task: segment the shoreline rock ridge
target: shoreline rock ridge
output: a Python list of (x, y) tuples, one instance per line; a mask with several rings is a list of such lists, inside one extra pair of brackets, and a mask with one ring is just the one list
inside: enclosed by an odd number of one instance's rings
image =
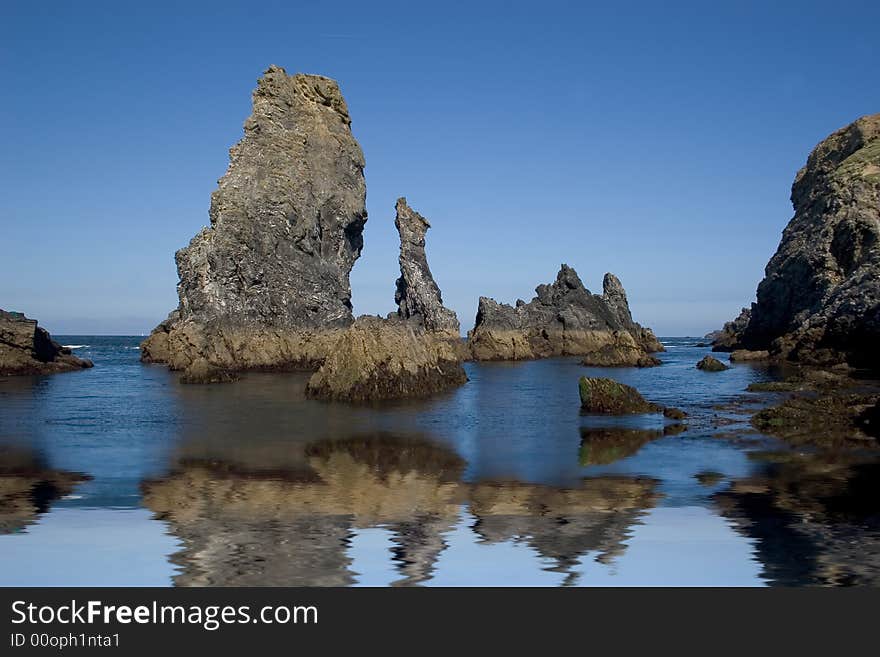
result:
[(89, 360), (79, 358), (73, 355), (70, 349), (64, 347), (54, 340), (46, 330), (38, 326), (37, 320), (27, 318), (23, 313), (5, 311), (0, 308), (0, 375), (28, 375), (58, 373), (91, 368), (94, 364)]
[(777, 251), (769, 261), (746, 325), (735, 330), (733, 339), (722, 346), (726, 349), (769, 350), (771, 357), (814, 365), (828, 366), (841, 364), (872, 369), (880, 369), (880, 350), (876, 346), (880, 337), (880, 113), (863, 117), (832, 134), (816, 146), (794, 180), (791, 195), (795, 215), (784, 230)]
[(348, 108), (336, 82), (320, 75), (290, 74), (275, 65), (266, 70), (253, 93), (253, 111), (244, 124), (244, 137), (230, 149), (230, 163), (211, 198), (210, 223), (176, 254), (179, 306), (142, 344), (142, 361), (167, 363), (172, 369), (185, 369), (202, 359), (212, 367), (231, 370), (313, 368), (320, 364), (342, 330), (353, 323), (349, 274), (363, 247), (363, 231), (367, 216), (365, 204), (364, 156), (351, 131)]
[(625, 290), (617, 277), (608, 272), (603, 278), (603, 295), (593, 294), (587, 290), (573, 268), (563, 263), (553, 284), (541, 284), (536, 289), (536, 296), (528, 303), (518, 299), (515, 306), (499, 303), (488, 297), (480, 297), (474, 328), (468, 334), (468, 346), (471, 357), (476, 360), (525, 360), (568, 355), (585, 356), (585, 364), (643, 366), (660, 364), (649, 353), (664, 351), (664, 347), (650, 330), (633, 321)]

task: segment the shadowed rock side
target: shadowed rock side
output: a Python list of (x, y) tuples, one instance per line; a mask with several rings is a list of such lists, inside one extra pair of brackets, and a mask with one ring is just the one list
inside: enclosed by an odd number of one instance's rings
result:
[(733, 521), (734, 528), (748, 538), (754, 539), (757, 557), (763, 566), (763, 575), (776, 585), (880, 586), (880, 466), (876, 461), (860, 463), (839, 455), (785, 454), (758, 454), (753, 457), (768, 461), (764, 473), (733, 481), (729, 489), (714, 496), (723, 515)]
[(464, 461), (453, 452), (423, 438), (376, 434), (354, 438), (315, 443), (306, 448), (307, 469), (288, 472), (244, 469), (236, 464), (213, 461), (180, 461), (168, 477), (143, 483), (144, 502), (182, 540), (183, 548), (173, 559), (181, 567), (174, 583), (183, 586), (222, 585), (269, 585), (284, 586), (347, 585), (356, 582), (348, 550), (357, 529), (380, 527), (391, 532), (389, 558), (399, 574), (397, 585), (419, 584), (432, 578), (437, 558), (448, 547), (444, 536), (460, 522), (462, 504), (477, 518), (476, 531), (488, 541), (515, 540), (531, 544), (542, 556), (556, 560), (560, 570), (571, 568), (584, 553), (599, 551), (598, 560), (606, 563), (624, 551), (629, 529), (658, 498), (656, 480), (624, 477), (587, 478), (579, 488), (559, 489), (516, 482), (463, 483)]
[(367, 216), (365, 206), (364, 157), (351, 132), (348, 109), (336, 82), (322, 76), (298, 74), (290, 76), (274, 65), (263, 74), (253, 94), (253, 112), (244, 124), (244, 138), (230, 150), (230, 165), (211, 198), (210, 224), (177, 253), (179, 305), (141, 346), (143, 361), (168, 363), (172, 369), (184, 369), (199, 358), (222, 370), (316, 368), (337, 339), (337, 331), (353, 323), (349, 274), (362, 249), (362, 232)]
[(0, 376), (15, 375), (46, 374), (73, 371), (93, 367), (92, 362), (72, 355), (71, 351), (54, 341), (46, 330), (39, 327), (36, 320), (28, 319), (24, 314), (0, 310)]
[(71, 493), (76, 485), (88, 479), (84, 474), (48, 469), (39, 457), (27, 450), (0, 446), (0, 534), (18, 533), (37, 521), (39, 515), (47, 512), (53, 502)]
[(343, 332), (321, 367), (310, 379), (306, 391), (309, 396), (315, 398), (359, 403), (385, 400), (424, 397), (461, 385), (468, 379), (461, 365), (462, 350), (456, 314), (442, 305), (441, 293), (430, 272), (425, 253), (425, 234), (430, 224), (407, 205), (402, 197), (396, 204), (397, 215), (395, 221), (400, 237), (400, 275), (394, 300), (399, 304), (398, 312), (386, 318), (363, 316)]
[(484, 297), (480, 298), (474, 329), (469, 332), (469, 351), (475, 360), (523, 360), (565, 355), (587, 356), (587, 364), (608, 365), (657, 365), (646, 355), (650, 352), (663, 351), (663, 347), (651, 331), (633, 322), (623, 287), (614, 275), (606, 274), (603, 284), (603, 295), (590, 294), (573, 269), (563, 264), (554, 283), (536, 287), (537, 296), (528, 304), (519, 299), (514, 307)]
[(736, 349), (741, 335), (749, 323), (751, 316), (751, 308), (742, 308), (741, 313), (734, 320), (725, 323), (722, 329), (708, 334), (704, 337), (712, 341), (713, 351), (732, 351)]
[(400, 253), (399, 260), (401, 275), (396, 282), (395, 303), (399, 304), (398, 315), (402, 320), (414, 319), (428, 331), (436, 333), (447, 333), (454, 339), (460, 338), (460, 327), (456, 314), (451, 310), (443, 306), (441, 292), (432, 275), (428, 264), (425, 249), (425, 234), (431, 224), (424, 217), (408, 206), (405, 198), (399, 198), (396, 203), (396, 214), (395, 223), (400, 239)]
[(819, 365), (831, 365), (845, 362), (854, 366), (876, 368), (880, 365), (880, 285), (880, 114), (863, 117), (831, 135), (817, 146), (795, 178), (791, 194), (795, 214), (783, 233), (778, 249), (767, 265), (765, 277), (759, 285), (748, 323), (725, 348), (768, 349), (774, 357)]

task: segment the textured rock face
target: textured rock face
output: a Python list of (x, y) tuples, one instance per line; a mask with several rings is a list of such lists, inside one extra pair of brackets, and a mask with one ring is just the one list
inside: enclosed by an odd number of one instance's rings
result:
[(400, 254), (399, 259), (401, 274), (396, 283), (395, 302), (399, 305), (398, 315), (403, 319), (415, 319), (430, 332), (447, 332), (453, 337), (459, 337), (460, 327), (457, 317), (453, 311), (443, 306), (441, 292), (432, 275), (428, 264), (425, 249), (425, 234), (431, 224), (424, 217), (408, 206), (405, 198), (399, 198), (396, 204), (396, 217), (395, 222), (400, 238)]
[(366, 316), (360, 318), (342, 335), (322, 366), (309, 380), (306, 394), (315, 398), (352, 402), (365, 402), (392, 399), (423, 397), (462, 384), (468, 380), (461, 365), (460, 355), (452, 341), (442, 335), (434, 334), (410, 322)]
[(662, 412), (663, 408), (656, 404), (646, 401), (638, 391), (632, 387), (607, 378), (595, 378), (581, 377), (579, 381), (579, 391), (582, 409), (591, 413), (618, 415)]
[(29, 319), (22, 314), (0, 310), (0, 375), (46, 374), (78, 370), (92, 367), (92, 362), (72, 355), (70, 351), (53, 340), (45, 329), (39, 327), (36, 320)]
[(751, 308), (742, 308), (741, 313), (733, 320), (724, 324), (722, 329), (706, 335), (705, 338), (712, 340), (713, 351), (731, 351), (735, 349), (740, 340), (742, 334), (748, 325), (751, 317)]
[(880, 350), (877, 346), (880, 335), (880, 114), (864, 117), (831, 135), (816, 147), (796, 177), (791, 194), (795, 215), (784, 231), (780, 245), (767, 266), (764, 280), (759, 284), (750, 319), (735, 346), (754, 350), (769, 349), (774, 356), (807, 363), (827, 365), (845, 362), (855, 366), (880, 367)]
[(537, 296), (529, 303), (518, 300), (515, 307), (498, 303), (486, 297), (480, 297), (475, 327), (469, 334), (469, 348), (474, 359), (481, 360), (521, 360), (563, 355), (588, 355), (600, 351), (608, 345), (619, 345), (624, 333), (632, 338), (632, 343), (644, 354), (664, 349), (651, 331), (632, 321), (625, 291), (617, 278), (610, 273), (605, 276), (602, 295), (591, 294), (584, 286), (574, 269), (563, 264), (554, 283), (536, 287)]
[(363, 153), (351, 133), (349, 112), (336, 82), (320, 76), (297, 74), (289, 77), (283, 69), (272, 66), (261, 77), (253, 94), (253, 112), (244, 125), (244, 138), (230, 150), (230, 165), (211, 198), (210, 225), (194, 237), (188, 246), (177, 253), (179, 306), (142, 346), (143, 360), (168, 363), (174, 368), (184, 368), (197, 358), (204, 358), (215, 366), (229, 369), (307, 367), (318, 364), (334, 339), (319, 337), (352, 324), (349, 274), (362, 249), (362, 233), (366, 219)]
[(730, 368), (712, 356), (707, 355), (696, 364), (697, 369), (708, 372), (718, 372), (726, 370)]

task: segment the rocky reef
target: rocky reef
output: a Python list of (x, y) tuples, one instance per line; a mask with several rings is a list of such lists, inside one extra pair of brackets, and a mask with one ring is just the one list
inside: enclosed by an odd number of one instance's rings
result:
[(353, 322), (349, 274), (363, 247), (362, 233), (367, 217), (365, 206), (364, 156), (351, 131), (349, 111), (336, 82), (322, 76), (286, 73), (283, 69), (272, 65), (259, 80), (253, 95), (253, 112), (244, 125), (244, 138), (230, 149), (230, 164), (211, 197), (210, 224), (176, 254), (179, 306), (143, 343), (141, 351), (143, 361), (167, 363), (172, 369), (185, 369), (201, 359), (221, 370), (317, 368), (343, 330)]
[(360, 403), (394, 399), (424, 397), (461, 385), (468, 380), (461, 364), (462, 352), (458, 320), (455, 312), (443, 306), (440, 290), (432, 276), (425, 253), (425, 232), (430, 225), (427, 220), (408, 206), (405, 199), (397, 200), (395, 222), (400, 238), (400, 276), (397, 281), (395, 299), (399, 310), (386, 318), (363, 316), (341, 334), (320, 368), (309, 380), (306, 391), (313, 398)]
[(46, 374), (73, 371), (93, 367), (92, 361), (73, 356), (71, 351), (53, 340), (47, 331), (39, 326), (37, 321), (27, 318), (24, 314), (0, 310), (0, 375)]
[(641, 365), (656, 364), (645, 358), (649, 352), (663, 351), (663, 347), (651, 331), (633, 321), (624, 289), (617, 277), (609, 273), (604, 276), (602, 295), (592, 294), (586, 289), (574, 269), (563, 264), (554, 283), (536, 287), (536, 298), (528, 303), (518, 299), (515, 307), (499, 303), (487, 297), (480, 297), (474, 329), (469, 332), (469, 352), (475, 360), (523, 360), (565, 355), (586, 356), (595, 364), (610, 365)]
[(875, 369), (880, 368), (880, 255), (880, 114), (866, 116), (835, 132), (817, 146), (795, 178), (791, 194), (795, 214), (784, 231), (778, 249), (768, 264), (745, 327), (739, 318), (715, 347), (725, 349), (768, 350), (774, 358), (824, 366), (840, 364)]

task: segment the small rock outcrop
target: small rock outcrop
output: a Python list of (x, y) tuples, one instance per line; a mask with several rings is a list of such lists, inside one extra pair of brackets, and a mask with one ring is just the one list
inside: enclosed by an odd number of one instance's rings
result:
[(592, 356), (595, 360), (610, 364), (612, 356), (619, 355), (626, 365), (633, 362), (632, 345), (644, 356), (651, 352), (663, 351), (663, 347), (652, 332), (632, 320), (626, 295), (620, 282), (613, 274), (605, 274), (602, 296), (593, 294), (586, 289), (574, 269), (563, 264), (553, 284), (537, 286), (535, 298), (529, 304), (519, 299), (514, 307), (481, 296), (474, 328), (469, 333), (469, 351), (475, 360), (523, 360), (566, 355)]
[(458, 338), (460, 334), (460, 325), (455, 312), (443, 306), (441, 292), (432, 275), (428, 264), (425, 249), (425, 236), (430, 224), (425, 218), (409, 206), (405, 198), (397, 199), (395, 224), (400, 238), (400, 253), (399, 260), (401, 275), (396, 282), (395, 301), (398, 305), (398, 317), (407, 320), (414, 319), (428, 331), (436, 333), (448, 333), (451, 337)]
[(709, 355), (707, 355), (696, 364), (696, 368), (703, 371), (712, 372), (720, 372), (729, 369), (729, 367), (717, 359)]
[(39, 326), (36, 320), (30, 319), (21, 313), (0, 310), (0, 375), (24, 375), (57, 373), (91, 368), (93, 364), (90, 360), (78, 358), (72, 354), (70, 349), (63, 347), (52, 339), (47, 331)]
[(363, 316), (343, 332), (318, 371), (311, 378), (306, 388), (307, 395), (314, 398), (358, 403), (397, 399), (425, 397), (463, 384), (468, 380), (461, 363), (462, 353), (458, 319), (455, 313), (442, 305), (441, 293), (429, 269), (425, 252), (425, 234), (430, 223), (407, 205), (405, 198), (397, 200), (395, 221), (400, 237), (400, 277), (397, 281), (395, 299), (399, 310), (386, 318)]
[(662, 363), (658, 358), (646, 352), (644, 348), (635, 341), (631, 334), (621, 331), (615, 331), (612, 337), (612, 341), (595, 350), (588, 353), (582, 361), (583, 365), (597, 367), (637, 367), (641, 368), (658, 366)]
[(664, 410), (662, 406), (646, 401), (636, 389), (608, 378), (598, 378), (580, 377), (579, 382), (579, 391), (582, 409), (590, 413), (617, 415), (629, 414), (658, 413)]
[(765, 278), (759, 285), (748, 323), (728, 349), (769, 350), (773, 357), (816, 365), (846, 364), (857, 367), (880, 368), (880, 241), (880, 113), (864, 117), (830, 135), (815, 148), (793, 182), (791, 197), (795, 214), (783, 233), (778, 249), (767, 265)]
[(341, 331), (353, 322), (349, 274), (363, 247), (362, 233), (367, 217), (365, 206), (364, 155), (351, 132), (349, 112), (336, 82), (318, 75), (290, 74), (273, 65), (262, 75), (253, 94), (253, 112), (244, 125), (244, 138), (230, 150), (230, 165), (211, 197), (210, 224), (176, 254), (179, 305), (142, 345), (142, 360), (168, 363), (172, 369), (186, 369), (201, 358), (223, 370), (315, 368), (321, 363)]
[(417, 324), (391, 319), (365, 316), (357, 319), (355, 323), (344, 332), (322, 366), (309, 380), (306, 391), (308, 396), (321, 399), (359, 403), (395, 399), (425, 397), (465, 383), (467, 378), (461, 365), (460, 355), (450, 340), (427, 331)]
[(711, 341), (714, 351), (731, 351), (735, 349), (750, 320), (751, 314), (751, 308), (742, 308), (741, 313), (732, 321), (725, 323), (722, 329), (708, 334), (705, 337)]

